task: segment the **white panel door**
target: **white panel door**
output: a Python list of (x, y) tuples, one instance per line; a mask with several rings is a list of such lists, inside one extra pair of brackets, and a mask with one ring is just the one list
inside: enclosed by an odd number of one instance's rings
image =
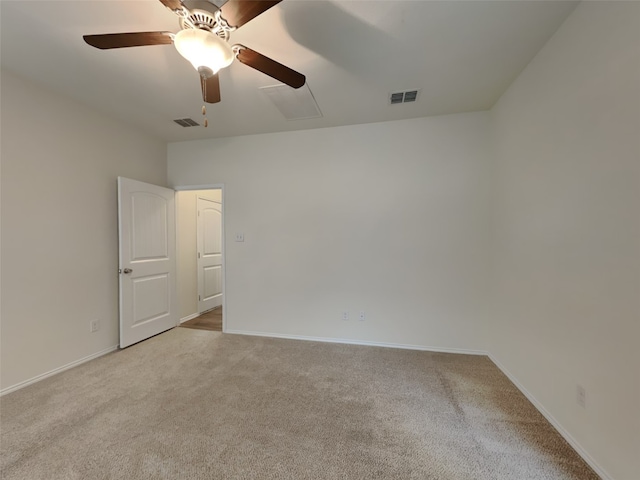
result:
[(198, 197), (197, 202), (197, 245), (198, 257), (197, 261), (198, 277), (198, 292), (199, 296), (198, 307), (199, 313), (222, 305), (223, 292), (222, 283), (222, 210), (221, 203)]
[(173, 190), (125, 178), (118, 177), (119, 220), (119, 241), (120, 349), (177, 326), (177, 307), (175, 248), (175, 194)]

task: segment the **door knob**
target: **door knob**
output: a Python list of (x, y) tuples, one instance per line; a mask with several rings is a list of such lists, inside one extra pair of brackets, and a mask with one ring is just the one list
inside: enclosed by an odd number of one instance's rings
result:
[(132, 273), (133, 270), (129, 268), (125, 268), (123, 271), (124, 274), (128, 274)]

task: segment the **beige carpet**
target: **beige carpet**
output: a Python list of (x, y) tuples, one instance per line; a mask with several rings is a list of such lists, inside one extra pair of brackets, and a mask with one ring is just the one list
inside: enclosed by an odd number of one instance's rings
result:
[(229, 335), (214, 332), (177, 328), (142, 343), (88, 363), (1, 398), (2, 479), (70, 479), (87, 480), (106, 479), (410, 479), (464, 480), (469, 479), (594, 479), (598, 478), (545, 420), (487, 358), (482, 357)]

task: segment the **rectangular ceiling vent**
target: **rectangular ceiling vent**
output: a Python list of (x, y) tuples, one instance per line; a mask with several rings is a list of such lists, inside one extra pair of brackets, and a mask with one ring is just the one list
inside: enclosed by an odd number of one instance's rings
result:
[(185, 118), (183, 119), (177, 119), (173, 120), (174, 122), (183, 127), (191, 127), (200, 126), (197, 122), (190, 118)]
[(259, 88), (287, 120), (303, 120), (323, 117), (322, 114), (310, 89), (306, 83), (302, 87), (295, 89), (287, 85), (282, 84), (263, 87)]
[(394, 92), (390, 94), (390, 104), (396, 104), (416, 102), (419, 92), (418, 88), (413, 90), (409, 90), (401, 92)]

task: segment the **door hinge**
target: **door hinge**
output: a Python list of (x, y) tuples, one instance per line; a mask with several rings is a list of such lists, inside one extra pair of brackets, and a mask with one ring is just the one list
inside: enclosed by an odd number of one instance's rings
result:
[(201, 297), (202, 296), (198, 295), (198, 300), (201, 301)]
[(198, 254), (198, 258), (201, 258), (201, 255), (199, 251)]

